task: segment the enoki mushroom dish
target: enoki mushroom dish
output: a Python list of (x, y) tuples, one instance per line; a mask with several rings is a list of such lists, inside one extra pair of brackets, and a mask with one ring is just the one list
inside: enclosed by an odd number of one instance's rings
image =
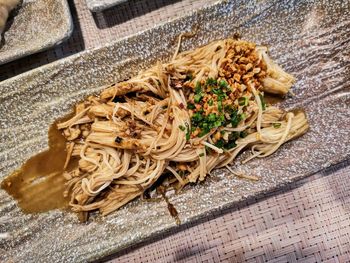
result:
[[(90, 96), (84, 101), (76, 105), (74, 116), (58, 125), (67, 141), (67, 157), (65, 168), (74, 158), (79, 160), (76, 168), (64, 173), (67, 183), (66, 196), (70, 196), (70, 206), (73, 211), (86, 213), (98, 209), (104, 216), (118, 209), (135, 198), (140, 197), (160, 179), (165, 177), (169, 187), (179, 190), (188, 184), (203, 181), (213, 169), (224, 167), (235, 173), (231, 165), (241, 151), (248, 150), (252, 153), (242, 162), (244, 163), (254, 158), (263, 158), (276, 152), (282, 144), (307, 132), (308, 124), (305, 113), (301, 110), (289, 112), (266, 103), (264, 96), (268, 93), (283, 97), (288, 93), (295, 80), (271, 59), (267, 53), (267, 48), (247, 41), (232, 39), (223, 39), (193, 50), (175, 54), (170, 62), (157, 64), (128, 80), (110, 86), (101, 92), (99, 96)], [(253, 175), (245, 175), (253, 179), (258, 179)]]

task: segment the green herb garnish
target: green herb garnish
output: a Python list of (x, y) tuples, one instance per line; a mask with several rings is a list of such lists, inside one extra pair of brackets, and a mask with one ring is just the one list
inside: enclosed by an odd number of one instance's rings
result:
[(222, 109), (222, 102), (220, 99), (218, 102), (218, 109), (221, 113)]
[(235, 142), (236, 141), (230, 141), (224, 145), (225, 150), (226, 149), (230, 149), (233, 148), (237, 146)]
[(212, 78), (208, 78), (206, 82), (206, 85), (211, 86), (217, 85), (217, 80)]
[(191, 103), (188, 103), (187, 105), (187, 109), (191, 109), (191, 110), (195, 109), (195, 105)]
[(213, 93), (219, 96), (223, 97), (227, 96), (223, 91), (222, 89), (218, 88), (214, 88), (210, 91)]
[(199, 157), (203, 157), (204, 155), (204, 153), (200, 153), (199, 156)]
[(239, 138), (240, 134), (240, 132), (233, 132), (229, 134), (229, 140), (231, 141), (235, 141)]
[(185, 131), (186, 128), (182, 125), (179, 125), (179, 129), (182, 131)]
[(191, 119), (192, 121), (192, 123), (199, 123), (203, 118), (203, 117), (199, 112), (195, 112), (197, 113), (194, 113)]
[(248, 98), (246, 97), (240, 97), (238, 100), (238, 104), (241, 106), (247, 106), (248, 104)]
[(187, 141), (190, 140), (190, 136), (191, 132), (189, 126), (189, 125), (190, 124), (186, 123), (187, 132), (186, 133), (186, 139)]
[(273, 127), (276, 128), (280, 128), (281, 127), (281, 123), (273, 123)]
[(231, 115), (234, 110), (232, 106), (230, 105), (225, 105), (224, 109), (225, 111), (226, 112)]
[(198, 94), (202, 92), (202, 90), (200, 82), (197, 82), (195, 88), (195, 93)]
[(249, 134), (245, 131), (240, 132), (240, 135), (238, 135), (242, 138), (244, 138)]
[(194, 95), (194, 101), (195, 103), (199, 103), (201, 100), (203, 96), (201, 96), (203, 95), (199, 93), (199, 94)]
[(219, 139), (215, 144), (215, 146), (219, 148), (223, 148), (225, 143), (223, 139)]
[(212, 151), (212, 149), (207, 146), (205, 146), (205, 148), (207, 155), (211, 153)]
[(262, 110), (265, 110), (266, 108), (266, 103), (264, 99), (264, 96), (261, 94), (259, 94), (259, 95), (261, 102), (262, 106)]
[(241, 115), (238, 115), (238, 114), (237, 110), (233, 110), (231, 114), (230, 113), (231, 123), (233, 128), (237, 127), (237, 126), (241, 120)]
[(218, 120), (214, 122), (214, 127), (217, 128), (221, 126), (222, 126), (222, 121)]
[(227, 88), (228, 84), (225, 80), (220, 80), (219, 85), (221, 88)]
[(216, 114), (214, 113), (210, 113), (207, 118), (209, 120), (207, 121), (214, 122), (215, 122), (217, 118)]
[(213, 100), (211, 99), (208, 101), (208, 105), (211, 106), (213, 105)]

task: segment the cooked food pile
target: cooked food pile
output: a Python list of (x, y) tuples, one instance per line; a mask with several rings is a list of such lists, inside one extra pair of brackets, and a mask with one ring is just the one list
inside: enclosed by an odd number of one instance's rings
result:
[(10, 12), (19, 4), (20, 0), (0, 0), (0, 36), (3, 31)]
[(80, 160), (77, 168), (64, 174), (67, 180), (67, 190), (65, 194), (71, 196), (70, 205), (73, 211), (84, 212), (98, 209), (104, 215), (113, 212), (133, 199), (140, 196), (148, 189), (163, 175), (174, 188), (179, 189), (189, 183), (202, 182), (214, 168), (228, 167), (243, 149), (250, 149), (251, 154), (244, 162), (254, 158), (261, 158), (271, 155), (284, 143), (306, 132), (309, 124), (303, 111), (288, 112), (266, 103), (264, 99), (265, 92), (280, 95), (287, 94), (295, 80), (267, 56), (267, 48), (242, 40), (225, 39), (213, 42), (205, 46), (175, 55), (171, 62), (163, 64), (159, 63), (127, 81), (118, 83), (107, 88), (98, 96), (92, 96), (76, 106), (75, 115), (70, 119), (57, 125), (67, 140), (67, 156), (66, 167), (73, 156)]

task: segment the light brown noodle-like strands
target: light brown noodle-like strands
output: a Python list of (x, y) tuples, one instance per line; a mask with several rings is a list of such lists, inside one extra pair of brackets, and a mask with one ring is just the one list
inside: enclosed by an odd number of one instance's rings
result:
[[(77, 106), (75, 116), (69, 120), (58, 125), (67, 139), (68, 158), (79, 158), (79, 167), (64, 174), (68, 181), (66, 195), (70, 193), (72, 210), (78, 212), (98, 209), (104, 215), (116, 210), (133, 199), (141, 195), (165, 173), (176, 188), (180, 188), (191, 182), (202, 181), (215, 167), (228, 167), (243, 149), (251, 149), (251, 155), (245, 161), (270, 155), (277, 151), (282, 144), (305, 133), (309, 127), (303, 111), (288, 112), (265, 103), (264, 92), (282, 95), (287, 95), (295, 79), (269, 58), (266, 48), (243, 40), (224, 39), (193, 50), (179, 53), (180, 43), (171, 62), (163, 64), (159, 63), (127, 81), (115, 84), (107, 88), (97, 97), (92, 96)], [(257, 180), (254, 175), (242, 175), (237, 172), (237, 176)]]

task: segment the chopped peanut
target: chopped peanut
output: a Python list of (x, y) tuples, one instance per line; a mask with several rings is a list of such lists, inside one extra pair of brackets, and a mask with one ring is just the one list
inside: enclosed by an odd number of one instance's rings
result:
[(221, 134), (219, 130), (218, 132), (215, 133), (214, 137), (217, 141), (218, 140), (221, 138)]

